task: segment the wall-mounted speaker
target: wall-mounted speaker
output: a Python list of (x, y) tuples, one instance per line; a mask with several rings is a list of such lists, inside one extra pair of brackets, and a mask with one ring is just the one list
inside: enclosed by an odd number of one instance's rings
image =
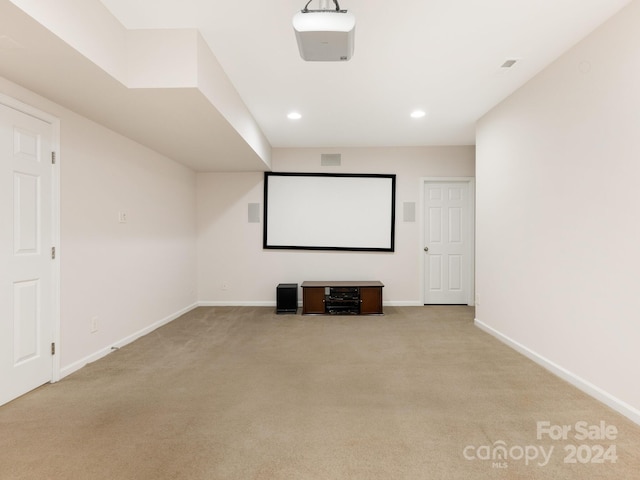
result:
[(415, 222), (416, 216), (415, 209), (416, 211), (416, 206), (415, 202), (404, 202), (403, 205), (403, 221), (406, 222)]
[(248, 206), (248, 222), (251, 223), (260, 223), (260, 204), (258, 203), (249, 203)]

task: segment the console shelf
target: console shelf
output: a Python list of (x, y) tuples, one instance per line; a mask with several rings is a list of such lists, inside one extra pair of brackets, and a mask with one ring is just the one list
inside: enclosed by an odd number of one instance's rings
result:
[(384, 285), (378, 281), (306, 281), (301, 284), (303, 296), (302, 315), (383, 315), (382, 300), (382, 289)]

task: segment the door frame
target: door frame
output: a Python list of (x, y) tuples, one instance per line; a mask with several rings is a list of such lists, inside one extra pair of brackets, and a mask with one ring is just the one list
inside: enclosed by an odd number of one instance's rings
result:
[(50, 124), (52, 129), (51, 147), (56, 156), (55, 164), (52, 170), (51, 183), (51, 193), (50, 204), (52, 216), (52, 230), (51, 234), (52, 242), (56, 249), (56, 257), (52, 262), (52, 316), (52, 323), (53, 337), (51, 341), (55, 343), (56, 348), (55, 353), (52, 357), (51, 383), (60, 381), (60, 359), (62, 349), (60, 339), (60, 261), (61, 257), (60, 236), (60, 130), (60, 119), (41, 110), (0, 92), (0, 103), (12, 109)]
[(424, 194), (426, 185), (432, 183), (466, 183), (468, 187), (469, 193), (467, 204), (468, 213), (469, 251), (469, 280), (467, 305), (471, 306), (475, 306), (475, 177), (421, 177), (419, 181), (419, 228), (420, 242), (418, 256), (419, 254), (419, 272), (420, 298), (421, 305), (425, 305), (425, 255), (424, 248), (426, 244), (425, 233), (425, 217), (426, 199)]

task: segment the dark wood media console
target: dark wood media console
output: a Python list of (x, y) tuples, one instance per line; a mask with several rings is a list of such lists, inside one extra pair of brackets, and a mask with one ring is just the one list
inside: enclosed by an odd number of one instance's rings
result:
[(303, 296), (302, 315), (323, 315), (327, 314), (344, 315), (383, 315), (382, 296), (382, 289), (384, 285), (378, 281), (306, 281), (301, 284)]

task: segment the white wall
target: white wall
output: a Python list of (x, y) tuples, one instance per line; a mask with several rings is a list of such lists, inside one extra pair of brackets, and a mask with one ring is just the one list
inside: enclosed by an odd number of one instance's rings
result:
[[(403, 202), (420, 202), (420, 178), (430, 176), (474, 176), (474, 146), (455, 147), (300, 149), (274, 149), (272, 156), (273, 171), (344, 173), (375, 173), (396, 174), (396, 229), (395, 252), (391, 253), (270, 250), (262, 250), (262, 223), (248, 223), (247, 203), (263, 203), (263, 173), (198, 173), (198, 299), (206, 304), (275, 304), (276, 286), (280, 283), (301, 283), (305, 280), (381, 280), (384, 284), (384, 303), (407, 304), (419, 304), (421, 299), (420, 284), (420, 266), (421, 252), (419, 222), (405, 223), (402, 217)], [(320, 153), (342, 153), (341, 167), (321, 167)]]
[[(61, 243), (59, 247), (61, 266), (61, 341), (59, 347), (62, 375), (66, 374), (110, 351), (110, 347), (131, 339), (194, 305), (196, 301), (195, 173), (181, 165), (1, 78), (0, 92), (60, 118), (61, 138), (60, 160), (61, 176)], [(98, 317), (99, 332), (90, 333), (90, 322), (93, 317)], [(128, 224), (118, 224), (118, 211), (127, 212)]]
[(637, 186), (640, 172), (640, 4), (635, 1), (479, 121), (477, 132), (477, 242), (476, 291), (479, 298), (476, 314), (480, 325), (640, 423), (640, 390), (638, 386), (640, 327), (637, 299), (640, 288), (638, 273), (640, 269), (640, 200)]

